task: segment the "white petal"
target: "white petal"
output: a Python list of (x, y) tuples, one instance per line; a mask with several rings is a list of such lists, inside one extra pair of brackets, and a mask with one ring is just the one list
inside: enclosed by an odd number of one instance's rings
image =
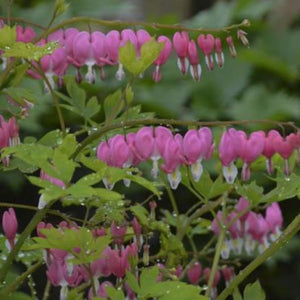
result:
[(232, 184), (233, 184), (238, 173), (238, 171), (234, 163), (232, 163), (228, 166), (223, 166), (223, 175), (227, 183)]

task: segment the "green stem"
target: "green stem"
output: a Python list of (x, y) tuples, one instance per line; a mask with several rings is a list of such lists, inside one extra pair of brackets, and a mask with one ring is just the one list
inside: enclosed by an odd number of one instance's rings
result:
[(180, 229), (177, 234), (177, 237), (181, 240), (184, 236), (188, 227), (192, 222), (195, 219), (212, 210), (218, 206), (220, 205), (220, 204), (223, 200), (224, 196), (222, 196), (213, 202), (209, 202), (205, 205), (198, 209), (189, 217), (186, 220), (182, 225)]
[(179, 217), (179, 212), (175, 197), (174, 196), (174, 195), (168, 184), (165, 182), (164, 181), (165, 185), (165, 188), (168, 194), (171, 204), (173, 210), (176, 214), (178, 220)]
[(47, 77), (41, 68), (33, 64), (31, 61), (27, 60), (31, 67), (37, 71), (40, 76), (42, 76), (43, 79), (49, 90), (55, 106), (59, 120), (60, 126), (64, 137), (66, 134), (66, 129), (64, 120), (62, 112), (60, 108), (59, 102), (58, 98), (51, 85)]
[(37, 211), (30, 222), (19, 237), (17, 242), (14, 247), (9, 254), (7, 258), (0, 271), (0, 283), (4, 281), (7, 274), (11, 265), (12, 264), (15, 257), (17, 255), (26, 239), (30, 236), (31, 232), (35, 229), (37, 225), (44, 217), (47, 213), (49, 209), (54, 202), (54, 200), (46, 205), (44, 209)]
[(208, 288), (207, 288), (205, 296), (209, 297), (211, 293), (213, 283), (218, 266), (219, 262), (220, 256), (221, 251), (225, 237), (226, 232), (226, 228), (222, 227), (221, 226), (217, 244), (212, 266), (208, 282)]
[(165, 29), (173, 31), (186, 31), (198, 33), (215, 33), (219, 32), (220, 33), (227, 32), (241, 28), (249, 27), (250, 25), (249, 20), (243, 20), (241, 23), (221, 28), (213, 28), (209, 29), (199, 28), (190, 28), (179, 25), (170, 25), (166, 24), (152, 23), (137, 21), (124, 21), (116, 20), (112, 21), (86, 17), (74, 17), (64, 21), (47, 31), (45, 33), (42, 37), (46, 36), (46, 35), (58, 30), (59, 29), (65, 27), (69, 25), (81, 23), (85, 23), (89, 24), (90, 23), (99, 25), (107, 27), (128, 27), (126, 26), (133, 27), (140, 26), (146, 28), (151, 28), (155, 30), (161, 29)]
[[(68, 216), (63, 213), (62, 213), (59, 211), (51, 209), (49, 209), (47, 213), (53, 215), (58, 216), (70, 223), (73, 221), (79, 222), (82, 223), (85, 221), (79, 218), (73, 217)], [(39, 211), (39, 209), (35, 206), (21, 204), (2, 202), (0, 202), (0, 207), (6, 207), (10, 208), (11, 207), (30, 210), (36, 211)]]
[(51, 287), (51, 283), (48, 279), (44, 290), (44, 291), (42, 300), (46, 300), (48, 299)]
[(108, 125), (103, 127), (96, 132), (92, 134), (82, 141), (82, 142), (75, 152), (72, 154), (71, 158), (75, 158), (83, 149), (95, 140), (101, 137), (105, 133), (115, 129), (126, 127), (131, 127), (143, 125), (163, 125), (161, 124), (167, 125), (188, 126), (192, 125), (197, 126), (221, 126), (219, 125), (227, 126), (232, 125), (251, 124), (255, 123), (274, 124), (278, 125), (289, 126), (294, 129), (299, 130), (298, 129), (293, 122), (280, 122), (268, 120), (245, 120), (223, 121), (204, 122), (198, 121), (192, 121), (169, 119), (159, 119), (153, 118), (155, 119), (143, 119), (137, 120), (125, 121), (115, 124)]
[(295, 218), (283, 232), (279, 238), (268, 248), (262, 253), (258, 256), (234, 278), (228, 286), (217, 298), (217, 300), (225, 300), (229, 296), (230, 296), (234, 289), (237, 288), (240, 283), (250, 274), (258, 267), (277, 251), (285, 245), (300, 229), (300, 214), (295, 217)]
[(9, 18), (4, 16), (0, 16), (0, 19), (7, 21), (8, 24), (8, 20), (18, 23), (22, 23), (35, 27), (45, 30), (47, 28), (37, 23), (32, 22), (22, 18), (18, 17), (11, 17)]
[(2, 289), (0, 291), (0, 295), (1, 299), (5, 299), (3, 298), (1, 298), (8, 295), (17, 289), (28, 277), (30, 275), (36, 271), (36, 270), (42, 266), (43, 262), (42, 260), (40, 261), (39, 261), (35, 264), (29, 268), (23, 273), (19, 276), (10, 284), (6, 286)]

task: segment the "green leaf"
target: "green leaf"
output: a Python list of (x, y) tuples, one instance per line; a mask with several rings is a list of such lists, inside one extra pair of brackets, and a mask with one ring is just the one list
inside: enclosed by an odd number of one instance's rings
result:
[(140, 279), (140, 288), (138, 294), (140, 299), (141, 298), (158, 297), (158, 299), (169, 300), (177, 299), (184, 300), (207, 300), (209, 299), (199, 294), (201, 290), (198, 286), (191, 285), (178, 281), (173, 281), (157, 282), (157, 278), (159, 273), (159, 268), (156, 266), (149, 268), (144, 268), (141, 274)]
[(259, 300), (265, 300), (265, 293), (260, 284), (258, 280), (251, 284), (251, 283), (246, 286), (244, 292), (244, 300), (254, 300), (252, 299)]
[(52, 54), (59, 46), (60, 45), (56, 42), (50, 42), (46, 44), (43, 46), (38, 46), (34, 44), (30, 43), (16, 42), (10, 46), (9, 49), (7, 48), (4, 49), (4, 53), (2, 55), (7, 58), (12, 57), (21, 58), (25, 59), (38, 61), (43, 57), (46, 55)]
[(6, 25), (4, 25), (0, 30), (0, 49), (6, 49), (6, 47), (9, 47), (16, 43), (16, 27), (10, 27)]
[(81, 156), (80, 160), (84, 165), (98, 173), (102, 175), (109, 183), (113, 184), (123, 179), (128, 179), (151, 191), (153, 193), (158, 197), (160, 197), (161, 193), (156, 187), (156, 183), (152, 182), (138, 175), (133, 175), (129, 173), (131, 169), (124, 169), (113, 167), (109, 167), (103, 162), (98, 159), (94, 158), (88, 158)]
[(91, 97), (87, 103), (87, 104), (83, 111), (82, 115), (83, 115), (85, 119), (88, 119), (95, 115), (99, 112), (101, 107), (98, 102), (97, 97), (93, 96), (95, 97)]
[(26, 294), (21, 292), (16, 292), (12, 293), (13, 294), (7, 296), (6, 299), (7, 300), (33, 300), (33, 298)]
[(126, 281), (131, 288), (135, 293), (139, 293), (140, 289), (137, 279), (131, 272), (127, 271), (126, 274)]
[(208, 172), (208, 171), (205, 170), (202, 175), (199, 181), (197, 182), (193, 182), (192, 186), (190, 180), (191, 176), (187, 176), (187, 172), (191, 171), (189, 170), (186, 172), (182, 172), (182, 183), (187, 186), (192, 187), (193, 186), (196, 190), (207, 199), (210, 199), (223, 194), (224, 192), (228, 190), (229, 186), (229, 184), (228, 184), (223, 181), (223, 177), (220, 175), (214, 182), (211, 178)]
[(76, 288), (71, 289), (68, 293), (67, 298), (67, 300), (84, 300), (84, 296), (83, 293), (80, 292), (80, 294)]
[(238, 288), (236, 288), (233, 292), (232, 297), (233, 295), (233, 300), (243, 300)]
[(114, 119), (122, 110), (124, 106), (124, 102), (122, 98), (122, 93), (120, 89), (115, 92), (114, 93), (107, 96), (104, 101), (104, 109), (106, 121), (108, 123)]
[[(25, 250), (40, 249), (48, 249), (52, 248), (59, 249), (67, 251), (71, 253), (76, 257), (70, 261), (76, 264), (89, 263), (99, 258), (99, 256), (107, 245), (110, 243), (110, 236), (104, 236), (95, 238), (90, 230), (86, 228), (80, 227), (82, 228), (71, 229), (65, 228), (63, 229), (59, 228), (41, 229), (41, 231), (45, 236), (45, 238), (41, 238), (37, 237), (33, 238), (35, 244), (28, 246)], [(82, 250), (78, 253), (75, 253), (73, 249), (78, 247)]]
[[(23, 63), (19, 65), (14, 69), (14, 76), (10, 84), (12, 86), (18, 88), (18, 87), (23, 79), (23, 78), (26, 74), (27, 69), (28, 71), (29, 65), (28, 63)], [(30, 102), (35, 102), (30, 100), (32, 99), (27, 99), (26, 95), (24, 98)]]
[(65, 2), (64, 0), (56, 0), (55, 4), (55, 8), (54, 9), (57, 17), (58, 16), (64, 14), (67, 10), (70, 4)]
[(108, 286), (107, 287), (107, 293), (111, 300), (124, 300), (125, 298), (125, 296), (123, 292), (121, 291), (123, 290), (118, 290), (112, 287)]
[(138, 219), (142, 226), (148, 226), (149, 221), (148, 216), (149, 214), (147, 210), (141, 205), (134, 205), (130, 207), (130, 209), (133, 213)]
[(199, 286), (190, 285), (183, 282), (177, 281), (168, 281), (166, 282), (161, 282), (156, 285), (152, 290), (153, 294), (157, 294), (159, 296), (159, 300), (171, 300), (175, 299), (186, 300), (208, 300), (210, 299), (202, 295), (199, 294), (201, 290)]
[(156, 41), (155, 40), (153, 37), (151, 40), (143, 44), (142, 48), (141, 46), (140, 66), (141, 64), (140, 69), (138, 73), (135, 75), (138, 75), (144, 72), (156, 59), (160, 53), (163, 48), (164, 48), (164, 44)]
[(41, 138), (38, 142), (39, 144), (50, 147), (54, 147), (59, 144), (61, 143), (63, 138), (62, 133), (60, 130), (56, 129), (57, 130), (50, 131)]
[(115, 222), (119, 223), (123, 221), (124, 219), (124, 201), (109, 201), (105, 202), (99, 203), (98, 208), (93, 216), (90, 220), (90, 223), (95, 224), (103, 223), (107, 220), (110, 222), (114, 220)]
[[(74, 161), (70, 160), (69, 160), (67, 155), (63, 153), (57, 148), (54, 152), (53, 159), (53, 164), (54, 166), (52, 176), (49, 172), (49, 175), (62, 180), (64, 183), (68, 184), (70, 181), (72, 177), (75, 170), (76, 165), (77, 165)], [(48, 173), (49, 170), (44, 170)]]
[(243, 184), (241, 185), (238, 181), (234, 186), (235, 188), (237, 193), (241, 196), (246, 197), (249, 201), (251, 205), (251, 206), (255, 206), (259, 203), (260, 203), (263, 197), (263, 187), (257, 185), (255, 181), (253, 181), (249, 184)]
[(25, 162), (33, 166), (38, 167), (43, 167), (47, 168), (51, 165), (47, 162), (53, 155), (53, 149), (50, 148), (45, 146), (33, 143), (34, 144), (20, 144), (13, 147), (9, 147), (4, 149), (2, 153), (2, 157), (4, 157), (8, 155), (13, 155), (19, 158)]
[(84, 90), (80, 88), (76, 82), (75, 81), (74, 77), (68, 77), (67, 80), (67, 86), (66, 84), (67, 91), (69, 95), (71, 98), (72, 104), (80, 111), (84, 111), (86, 98), (86, 94)]
[(28, 89), (16, 87), (11, 87), (4, 90), (4, 92), (9, 96), (16, 102), (22, 105), (25, 105), (25, 101), (23, 100), (26, 100), (32, 103), (36, 103), (37, 101), (35, 94), (33, 91)]
[(77, 142), (75, 136), (72, 134), (68, 134), (62, 141), (62, 143), (60, 143), (61, 139), (59, 140), (59, 144), (60, 144), (58, 148), (62, 153), (67, 155), (67, 157), (70, 157), (76, 149), (77, 147)]
[(140, 286), (141, 286), (139, 295), (142, 297), (146, 297), (152, 295), (151, 291), (154, 285), (155, 286), (157, 283), (157, 279), (159, 272), (159, 268), (156, 266), (149, 268), (144, 268), (140, 276)]
[(267, 202), (265, 203), (270, 203), (276, 201), (280, 201), (292, 198), (298, 195), (300, 195), (300, 176), (299, 176), (294, 173), (293, 173), (288, 177), (287, 177), (283, 174), (279, 175), (275, 180), (277, 184), (276, 188), (275, 188), (263, 196), (261, 200), (262, 203)]
[(126, 88), (125, 93), (125, 95), (127, 106), (130, 105), (133, 100), (134, 97), (134, 93), (131, 86), (129, 84)]
[(139, 58), (137, 58), (135, 48), (133, 44), (128, 41), (125, 46), (119, 48), (119, 60), (129, 72), (136, 76), (143, 73), (155, 60), (158, 56), (165, 44), (157, 42), (153, 39), (151, 40), (145, 43), (141, 48), (141, 54)]

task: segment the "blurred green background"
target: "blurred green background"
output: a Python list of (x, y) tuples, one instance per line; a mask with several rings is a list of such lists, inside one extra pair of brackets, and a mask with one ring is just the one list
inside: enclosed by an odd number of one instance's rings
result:
[[(202, 77), (200, 82), (194, 82), (189, 75), (183, 77), (177, 68), (175, 55), (163, 68), (163, 80), (156, 85), (152, 80), (151, 70), (147, 71), (144, 78), (134, 83), (135, 101), (142, 105), (142, 111), (155, 111), (158, 117), (192, 120), (227, 120), (266, 119), (282, 121), (293, 121), (300, 127), (300, 0), (246, 0), (224, 1), (198, 0), (166, 0), (162, 1), (132, 0), (69, 0), (70, 6), (68, 12), (57, 21), (75, 16), (87, 16), (105, 19), (136, 20), (173, 24), (179, 23), (186, 26), (212, 28), (221, 27), (240, 22), (245, 18), (249, 19), (252, 25), (247, 32), (251, 45), (249, 49), (236, 44), (238, 55), (236, 59), (231, 58), (226, 48), (225, 52), (225, 65), (223, 69), (216, 68), (213, 72), (208, 72), (202, 62)], [(300, 299), (300, 239), (298, 235), (284, 249), (251, 276), (250, 281), (257, 275), (270, 300), (288, 300)], [(30, 135), (41, 136), (47, 131), (58, 126), (54, 108), (49, 103), (43, 93), (43, 87), (41, 82), (26, 79), (23, 84), (31, 87), (45, 100), (31, 110), (29, 118), (21, 122), (22, 136)], [(27, 185), (23, 175), (19, 175), (15, 172), (10, 172), (0, 176), (1, 200), (37, 204), (37, 189)], [(12, 9), (12, 16), (21, 17), (45, 25), (50, 21), (54, 0), (15, 0)], [(125, 83), (118, 83), (114, 78), (114, 71), (110, 70), (106, 81), (102, 82), (98, 79), (95, 86), (83, 84), (88, 93), (97, 96), (100, 102), (111, 92)], [(299, 200), (291, 199), (282, 203), (286, 225), (299, 211)], [(66, 113), (68, 127), (76, 127), (77, 118)], [(253, 124), (243, 128), (248, 129), (268, 129), (267, 125)], [(0, 15), (6, 15), (5, 5), (6, 1), (2, 1), (0, 8)], [(31, 215), (24, 215), (20, 222), (24, 224), (30, 220)], [(153, 34), (170, 34), (163, 31), (152, 31)], [(87, 30), (87, 25), (77, 24), (80, 29)], [(178, 197), (186, 197), (179, 188)], [(110, 28), (100, 28), (106, 33)], [(140, 193), (131, 197), (141, 197)], [(3, 97), (0, 101), (6, 101)]]

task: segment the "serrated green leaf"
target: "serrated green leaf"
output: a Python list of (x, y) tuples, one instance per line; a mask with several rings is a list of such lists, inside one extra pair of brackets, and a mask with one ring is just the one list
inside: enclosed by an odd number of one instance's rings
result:
[(241, 196), (246, 197), (249, 201), (251, 205), (252, 206), (256, 206), (259, 202), (260, 204), (262, 197), (263, 199), (263, 187), (257, 185), (255, 181), (253, 181), (249, 184), (244, 184), (236, 183), (234, 186), (236, 190), (237, 193)]
[(74, 161), (70, 160), (69, 160), (67, 155), (63, 153), (57, 148), (54, 152), (53, 159), (53, 164), (54, 166), (52, 176), (49, 172), (49, 175), (61, 180), (65, 183), (68, 184), (70, 181), (72, 177), (75, 170), (76, 165), (77, 165)]
[[(41, 229), (41, 231), (45, 236), (45, 238), (36, 237), (34, 238), (35, 244), (26, 247), (26, 250), (39, 249), (48, 249), (52, 248), (64, 250), (71, 253), (76, 257), (71, 261), (76, 264), (89, 263), (99, 258), (100, 255), (104, 249), (110, 242), (110, 236), (104, 236), (95, 238), (90, 230), (82, 227), (77, 229), (72, 229), (64, 228), (63, 230), (59, 228)], [(75, 253), (73, 249), (79, 247), (81, 251), (79, 253)]]
[(39, 61), (41, 58), (45, 56), (53, 53), (55, 49), (57, 49), (60, 45), (56, 42), (50, 42), (44, 45), (45, 46), (40, 46), (30, 43), (16, 42), (10, 46), (8, 50), (7, 46), (4, 50), (4, 52), (2, 55), (7, 58), (13, 57), (26, 59), (31, 60)]
[(57, 129), (57, 130), (50, 131), (43, 136), (38, 142), (40, 144), (45, 146), (54, 147), (59, 144), (61, 144), (63, 138), (62, 133), (61, 131)]
[(131, 86), (130, 85), (126, 87), (125, 94), (126, 101), (127, 105), (130, 105), (133, 100), (134, 96), (134, 93)]
[(159, 268), (156, 266), (149, 268), (144, 268), (141, 273), (140, 278), (140, 291), (139, 295), (142, 297), (146, 297), (151, 295), (151, 290), (157, 283), (157, 279), (159, 272)]
[(67, 155), (67, 157), (70, 157), (76, 149), (77, 147), (77, 142), (75, 137), (73, 134), (69, 134), (65, 136), (65, 137), (60, 144), (57, 149), (62, 152), (62, 153)]
[(142, 226), (148, 226), (149, 221), (148, 217), (149, 213), (148, 212), (143, 206), (139, 205), (134, 205), (130, 207), (130, 209), (133, 213), (138, 219)]
[(84, 296), (83, 293), (79, 292), (78, 291), (76, 288), (71, 289), (68, 293), (67, 298), (67, 300), (84, 300)]
[(124, 295), (123, 291), (118, 289), (118, 290), (110, 286), (107, 286), (107, 293), (111, 300), (123, 300), (125, 299), (125, 295)]
[(160, 53), (163, 48), (164, 48), (164, 44), (156, 41), (155, 40), (153, 37), (151, 40), (143, 44), (141, 48), (140, 64), (140, 66), (141, 64), (139, 72), (135, 75), (138, 75), (142, 73), (153, 63)]
[(114, 119), (122, 110), (124, 106), (124, 102), (122, 98), (122, 94), (121, 90), (117, 90), (117, 91), (107, 96), (104, 101), (104, 109), (106, 121), (108, 123)]
[(4, 93), (11, 97), (14, 101), (22, 105), (25, 105), (25, 101), (23, 100), (26, 100), (32, 103), (36, 103), (37, 101), (36, 97), (33, 91), (28, 89), (16, 87), (11, 87), (4, 90)]
[(16, 41), (16, 27), (14, 26), (12, 27), (5, 25), (1, 28), (0, 29), (0, 49), (4, 49), (3, 50), (7, 47), (9, 47), (13, 45)]
[(103, 175), (98, 173), (91, 173), (93, 174), (89, 174), (83, 177), (76, 182), (76, 184), (93, 185), (100, 182), (103, 178)]
[(67, 82), (66, 88), (71, 100), (73, 105), (80, 111), (84, 111), (86, 98), (86, 94), (84, 90), (80, 88), (73, 77), (68, 77)]
[(255, 281), (255, 282), (251, 284), (251, 283), (246, 286), (244, 292), (244, 300), (254, 300), (252, 299), (259, 300), (265, 300), (265, 293), (261, 286), (259, 280)]
[(135, 76), (143, 73), (154, 61), (158, 56), (164, 46), (162, 43), (156, 42), (153, 38), (151, 40), (145, 43), (141, 48), (141, 54), (139, 58), (136, 55), (135, 47), (128, 41), (124, 46), (119, 48), (119, 60), (125, 68)]
[(91, 97), (87, 103), (87, 104), (83, 112), (83, 115), (85, 119), (88, 119), (92, 117), (97, 114), (100, 110), (101, 107), (98, 102), (97, 97), (93, 96), (95, 97)]
[(233, 300), (243, 300), (238, 288), (236, 288), (233, 292), (232, 297), (233, 295)]
[(131, 272), (127, 271), (126, 274), (126, 281), (127, 283), (135, 293), (139, 293), (140, 289), (138, 282), (136, 278)]

